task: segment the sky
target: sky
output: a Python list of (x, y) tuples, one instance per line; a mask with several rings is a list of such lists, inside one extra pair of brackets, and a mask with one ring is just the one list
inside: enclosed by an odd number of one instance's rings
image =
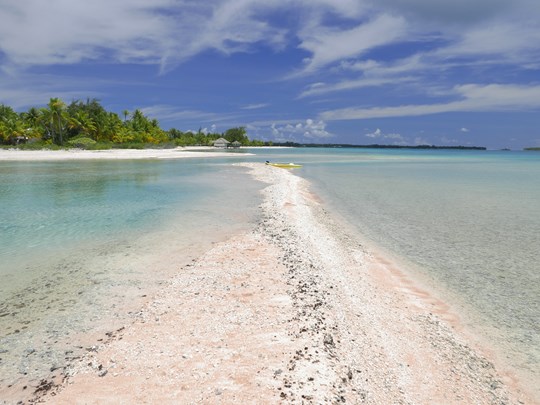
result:
[(97, 98), (106, 109), (120, 113), (140, 109), (166, 129), (220, 132), (235, 126), (246, 126), (249, 137), (269, 141), (322, 143), (485, 146), (491, 149), (540, 146), (540, 0), (133, 0), (0, 0), (0, 102), (21, 111), (45, 105), (51, 97), (60, 97), (67, 103), (78, 99)]

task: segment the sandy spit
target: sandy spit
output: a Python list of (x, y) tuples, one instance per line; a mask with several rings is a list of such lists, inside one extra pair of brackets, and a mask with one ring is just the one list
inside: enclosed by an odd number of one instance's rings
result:
[(436, 312), (428, 294), (406, 285), (384, 261), (378, 260), (335, 222), (311, 194), (305, 181), (285, 170), (258, 164), (242, 164), (251, 168), (254, 176), (267, 184), (260, 222), (253, 230), (216, 245), (204, 255), (183, 269), (141, 310), (137, 321), (109, 334), (106, 342), (89, 349), (87, 356), (66, 370), (63, 384), (49, 387), (45, 381), (35, 401), (54, 404), (115, 404), (119, 403), (294, 404), (348, 403), (361, 404), (508, 404), (531, 403), (508, 376), (500, 374), (490, 360), (476, 350)]
[[(93, 151), (89, 150), (79, 150), (75, 149), (54, 151), (50, 150), (42, 150), (30, 151), (11, 149), (0, 149), (0, 161), (45, 161), (52, 160), (56, 161), (88, 159), (92, 160), (97, 159), (126, 160), (127, 159), (167, 159), (217, 157), (227, 157), (234, 156), (230, 153), (221, 151), (211, 147), (189, 147), (183, 148), (179, 147), (172, 149), (124, 149), (102, 150)], [(249, 155), (244, 153), (243, 155)]]

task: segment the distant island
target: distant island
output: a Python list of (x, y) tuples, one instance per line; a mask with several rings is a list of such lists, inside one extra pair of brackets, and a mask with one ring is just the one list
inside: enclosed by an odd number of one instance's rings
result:
[(486, 147), (472, 146), (446, 146), (424, 145), (390, 145), (372, 144), (366, 145), (344, 144), (338, 144), (328, 143), (324, 144), (306, 143), (285, 142), (285, 143), (274, 142), (273, 145), (276, 146), (301, 147), (309, 147), (332, 148), (358, 148), (381, 149), (424, 149), (463, 150), (486, 150)]
[(540, 147), (526, 147), (528, 148), (524, 148), (524, 150), (529, 151), (540, 151)]

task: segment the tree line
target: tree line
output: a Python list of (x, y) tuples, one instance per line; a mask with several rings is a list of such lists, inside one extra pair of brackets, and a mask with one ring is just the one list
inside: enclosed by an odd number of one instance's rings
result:
[(230, 128), (223, 133), (210, 133), (200, 130), (195, 133), (191, 131), (184, 132), (177, 129), (163, 130), (156, 119), (149, 119), (139, 108), (133, 111), (123, 110), (121, 116), (114, 112), (107, 111), (97, 99), (75, 100), (68, 105), (59, 98), (51, 98), (45, 108), (30, 107), (26, 112), (17, 112), (9, 106), (0, 103), (0, 143), (4, 145), (18, 145), (25, 148), (66, 147), (76, 147), (90, 149), (102, 149), (114, 147), (190, 146), (197, 145), (212, 145), (216, 139), (223, 137), (230, 142), (238, 141), (245, 146), (260, 146), (266, 144), (261, 141), (248, 139), (245, 127)]

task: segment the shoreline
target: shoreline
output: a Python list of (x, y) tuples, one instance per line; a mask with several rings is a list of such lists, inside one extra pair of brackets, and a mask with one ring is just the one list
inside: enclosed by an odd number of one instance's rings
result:
[(240, 403), (248, 401), (293, 403), (362, 402), (378, 404), (393, 403), (517, 403), (530, 400), (505, 376), (501, 376), (491, 362), (478, 353), (436, 313), (422, 292), (413, 293), (397, 278), (392, 278), (386, 263), (379, 261), (353, 238), (343, 232), (310, 192), (306, 181), (282, 169), (247, 163), (255, 178), (270, 185), (263, 190), (262, 218), (257, 228), (217, 245), (190, 265), (184, 267), (142, 311), (139, 319), (117, 331), (70, 370), (64, 384), (39, 391), (43, 401), (53, 403), (111, 403), (121, 401), (164, 401)]
[[(225, 152), (217, 148), (211, 147), (179, 147), (171, 149), (127, 149), (89, 150), (70, 149), (68, 150), (35, 150), (30, 151), (11, 149), (0, 149), (0, 162), (5, 161), (55, 161), (78, 160), (94, 160), (107, 159), (116, 160), (139, 159), (170, 159), (193, 158), (220, 157), (229, 157), (234, 156), (234, 152)], [(242, 153), (242, 155), (254, 155), (249, 153)]]

